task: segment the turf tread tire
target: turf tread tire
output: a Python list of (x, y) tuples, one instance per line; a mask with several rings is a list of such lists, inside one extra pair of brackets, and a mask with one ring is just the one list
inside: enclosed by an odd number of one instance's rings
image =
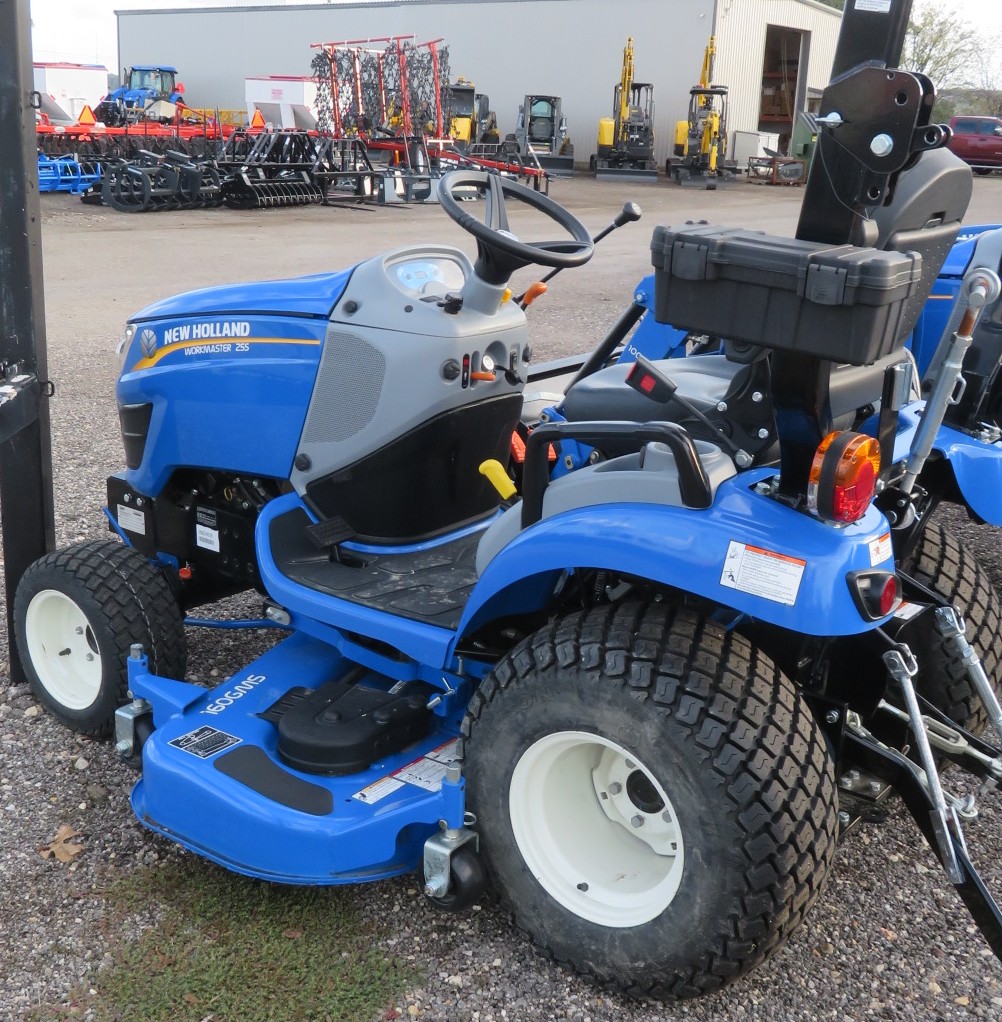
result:
[[(987, 573), (970, 550), (940, 524), (934, 522), (924, 530), (905, 568), (912, 576), (955, 606), (966, 622), (968, 641), (981, 658), (986, 673), (998, 693), (1000, 679), (999, 636), (1002, 625), (1002, 608)], [(916, 690), (946, 715), (973, 733), (981, 733), (988, 723), (987, 713), (969, 681), (963, 661), (951, 645), (934, 629), (927, 629), (921, 633), (907, 636), (921, 670), (916, 679)]]
[[(170, 678), (183, 679), (187, 662), (187, 650), (182, 613), (164, 575), (134, 549), (114, 540), (98, 540), (74, 545), (42, 557), (31, 565), (19, 583), (15, 601), (15, 624), (18, 646), (33, 694), (47, 709), (74, 730), (96, 739), (108, 738), (114, 729), (114, 711), (127, 700), (128, 678), (126, 662), (132, 643), (143, 643), (151, 672)], [(103, 669), (100, 692), (90, 707), (80, 713), (68, 713), (53, 699), (38, 677), (27, 654), (25, 619), (30, 599), (43, 589), (58, 589), (80, 605), (95, 632)]]
[[(598, 608), (558, 619), (523, 641), (501, 660), (473, 695), (462, 728), (461, 753), (467, 764), (468, 802), (480, 821), (488, 872), (515, 922), (544, 954), (607, 987), (634, 997), (686, 998), (714, 991), (757, 966), (783, 945), (819, 896), (836, 847), (837, 811), (834, 767), (820, 728), (792, 683), (748, 640), (684, 609), (659, 605), (632, 604)], [(550, 900), (517, 858), (535, 896), (513, 895), (513, 871), (506, 839), (499, 844), (484, 806), (514, 767), (498, 742), (497, 714), (520, 713), (531, 730), (534, 704), (545, 704), (547, 691), (573, 692), (576, 686), (583, 704), (599, 702), (612, 690), (644, 709), (667, 739), (688, 742), (701, 767), (724, 794), (728, 819), (742, 862), (735, 892), (723, 917), (712, 921), (713, 937), (696, 951), (683, 949), (674, 961), (602, 961), (580, 932), (565, 934), (570, 921), (588, 925)], [(540, 927), (536, 905), (549, 902), (554, 921)], [(670, 906), (646, 927), (672, 913)]]

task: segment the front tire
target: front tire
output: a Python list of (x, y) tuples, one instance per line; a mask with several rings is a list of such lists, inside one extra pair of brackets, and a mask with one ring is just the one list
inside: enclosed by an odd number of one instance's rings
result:
[(165, 577), (134, 549), (112, 540), (79, 544), (45, 556), (30, 566), (18, 586), (15, 602), (16, 643), (34, 696), (68, 727), (94, 738), (105, 738), (113, 732), (115, 710), (127, 700), (127, 661), (130, 644), (142, 643), (148, 656), (150, 671), (172, 678), (183, 678), (186, 665), (186, 648), (182, 615)]
[(519, 924), (548, 955), (632, 996), (689, 997), (717, 989), (754, 967), (784, 944), (816, 899), (834, 853), (837, 816), (833, 765), (820, 729), (792, 684), (747, 640), (683, 609), (629, 604), (570, 615), (540, 630), (503, 658), (472, 699), (463, 726), (469, 804), (478, 818), (489, 875)]

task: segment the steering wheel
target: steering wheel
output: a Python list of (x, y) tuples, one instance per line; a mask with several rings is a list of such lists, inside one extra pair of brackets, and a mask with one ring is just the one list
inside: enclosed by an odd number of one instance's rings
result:
[[(456, 171), (445, 175), (439, 180), (438, 197), (441, 205), (452, 219), (477, 240), (478, 256), (473, 272), (482, 280), (493, 285), (504, 285), (516, 270), (533, 263), (560, 269), (583, 265), (592, 257), (593, 241), (587, 228), (566, 209), (545, 195), (512, 180), (488, 172)], [(518, 200), (543, 213), (571, 235), (567, 240), (528, 243), (521, 241), (510, 231), (505, 203), (505, 196)], [(485, 221), (481, 221), (464, 209), (456, 195), (457, 191), (471, 188), (483, 193), (485, 205)]]

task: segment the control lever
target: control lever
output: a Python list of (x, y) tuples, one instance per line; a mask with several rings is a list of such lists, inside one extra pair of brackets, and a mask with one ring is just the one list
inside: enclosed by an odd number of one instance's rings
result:
[[(610, 224), (592, 238), (595, 245), (614, 230), (628, 223), (637, 221), (641, 218), (642, 212), (640, 207), (636, 202), (627, 201), (620, 212)], [(561, 271), (562, 267), (558, 267), (553, 269), (538, 281), (533, 284), (514, 300), (524, 309), (537, 297), (546, 291), (545, 287), (539, 288), (539, 285), (544, 285)], [(525, 298), (533, 291), (527, 302)]]
[(740, 448), (714, 423), (688, 400), (677, 392), (677, 384), (650, 361), (637, 352), (635, 362), (626, 375), (626, 383), (639, 393), (655, 402), (664, 403), (673, 398), (688, 412), (701, 422), (721, 443), (732, 454), (735, 464), (740, 468), (748, 468), (752, 463), (752, 456)]

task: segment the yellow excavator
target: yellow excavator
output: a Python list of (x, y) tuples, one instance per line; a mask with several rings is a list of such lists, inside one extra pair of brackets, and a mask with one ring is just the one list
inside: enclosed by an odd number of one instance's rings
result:
[(711, 83), (716, 53), (715, 37), (711, 36), (705, 51), (698, 85), (691, 88), (687, 119), (676, 122), (673, 154), (666, 163), (666, 174), (680, 183), (715, 189), (718, 183), (735, 180), (738, 170), (736, 163), (726, 160), (728, 87)]
[(597, 151), (590, 159), (590, 168), (598, 177), (617, 178), (645, 181), (657, 181), (657, 164), (654, 157), (653, 88), (650, 83), (642, 83), (634, 81), (634, 42), (630, 36), (624, 49), (621, 80), (614, 90), (613, 117), (599, 119)]
[(496, 145), (500, 142), (496, 114), (489, 109), (489, 99), (487, 95), (476, 92), (475, 85), (462, 77), (448, 86), (449, 112), (449, 133), (456, 148), (461, 152), (465, 153), (472, 147), (480, 145)]

